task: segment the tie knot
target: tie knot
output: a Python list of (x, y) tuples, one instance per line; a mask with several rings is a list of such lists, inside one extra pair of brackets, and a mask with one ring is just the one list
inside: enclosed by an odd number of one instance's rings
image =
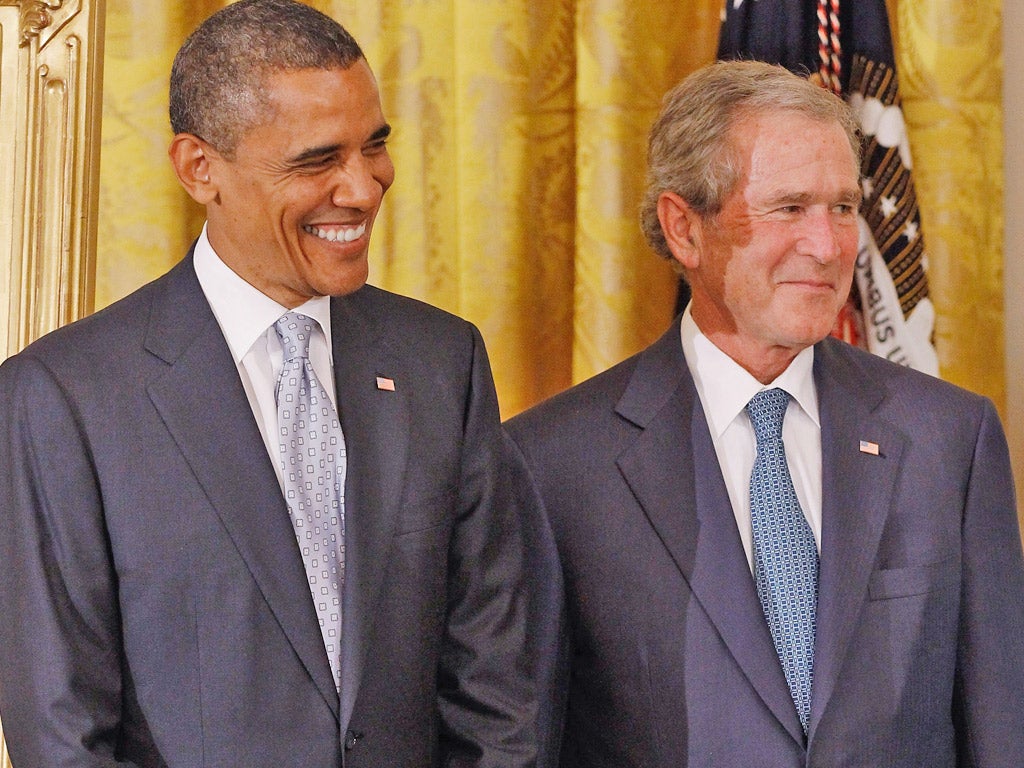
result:
[(303, 359), (308, 358), (310, 341), (316, 322), (307, 316), (294, 312), (288, 312), (276, 321), (274, 327), (283, 347), (283, 360), (287, 361), (298, 358)]
[(761, 443), (768, 440), (781, 438), (783, 421), (788, 405), (790, 396), (785, 390), (778, 388), (771, 388), (757, 393), (749, 402), (746, 407), (749, 416), (754, 429), (757, 442)]

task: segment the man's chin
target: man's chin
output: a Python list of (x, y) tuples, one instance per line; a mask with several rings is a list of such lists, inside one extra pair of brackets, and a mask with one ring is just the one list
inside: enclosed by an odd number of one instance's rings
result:
[[(319, 295), (336, 296), (341, 296), (353, 293), (361, 288), (366, 284), (368, 277), (368, 268), (364, 259), (361, 268), (346, 269), (346, 275), (333, 275), (321, 281), (317, 287)], [(356, 265), (346, 265), (352, 268)]]
[(788, 346), (793, 349), (798, 350), (814, 345), (831, 334), (834, 325), (834, 321), (829, 323), (820, 322), (812, 323), (796, 327), (792, 327), (788, 335)]

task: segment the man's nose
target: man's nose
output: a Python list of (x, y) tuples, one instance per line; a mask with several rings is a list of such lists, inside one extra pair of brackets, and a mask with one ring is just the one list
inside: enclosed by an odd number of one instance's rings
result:
[(332, 202), (338, 207), (369, 210), (378, 204), (383, 194), (383, 185), (373, 172), (373, 166), (362, 156), (350, 159), (336, 169), (332, 181)]
[(801, 226), (800, 249), (821, 263), (827, 263), (835, 260), (841, 255), (845, 232), (850, 227), (849, 222), (840, 220), (828, 209), (811, 209), (807, 211)]

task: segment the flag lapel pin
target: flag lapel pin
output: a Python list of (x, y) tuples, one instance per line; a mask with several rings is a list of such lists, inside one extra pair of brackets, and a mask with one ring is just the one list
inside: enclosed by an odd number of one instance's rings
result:
[(862, 440), (859, 443), (859, 448), (860, 452), (875, 456), (880, 456), (880, 449), (878, 443)]
[(378, 390), (394, 392), (395, 390), (395, 383), (393, 379), (381, 376), (376, 376), (376, 386)]

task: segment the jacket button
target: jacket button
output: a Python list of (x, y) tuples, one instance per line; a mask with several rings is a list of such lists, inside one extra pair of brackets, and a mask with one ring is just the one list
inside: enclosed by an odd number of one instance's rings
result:
[(364, 735), (363, 732), (350, 729), (346, 732), (346, 736), (344, 744), (345, 750), (348, 751), (354, 748), (358, 740), (362, 739)]

